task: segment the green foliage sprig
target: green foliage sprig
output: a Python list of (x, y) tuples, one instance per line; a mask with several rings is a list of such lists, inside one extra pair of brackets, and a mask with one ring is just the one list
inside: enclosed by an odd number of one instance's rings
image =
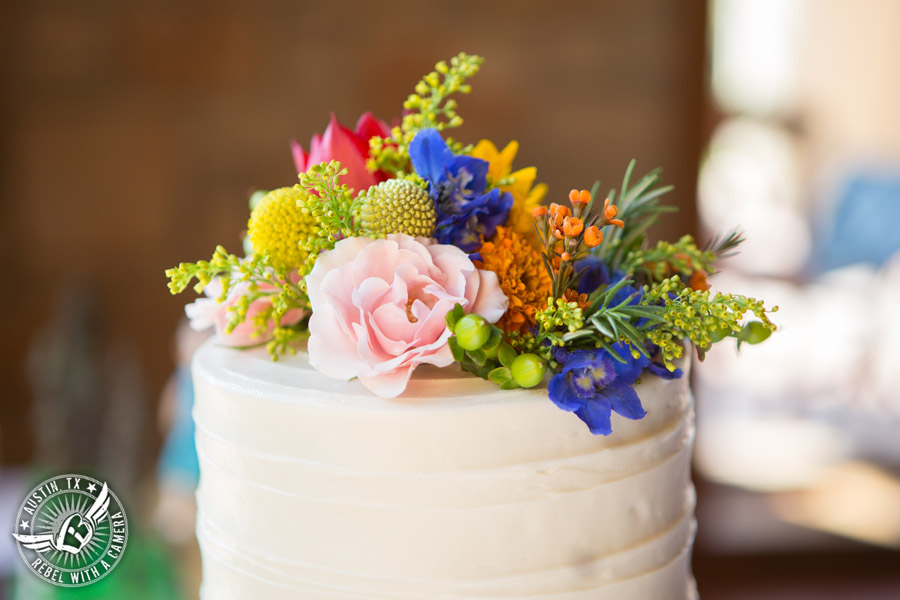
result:
[[(425, 76), (416, 84), (414, 93), (409, 95), (403, 105), (407, 112), (402, 118), (400, 126), (392, 129), (389, 138), (374, 137), (370, 139), (370, 158), (366, 166), (373, 171), (380, 170), (396, 176), (403, 176), (409, 173), (408, 147), (415, 135), (422, 129), (435, 128), (440, 131), (460, 126), (464, 120), (456, 111), (457, 103), (451, 96), (457, 93), (466, 94), (471, 91), (471, 86), (464, 82), (479, 71), (484, 59), (478, 56), (462, 53), (450, 59), (449, 66), (444, 60), (435, 64), (435, 70)], [(459, 143), (448, 137), (447, 143), (454, 152), (459, 153), (467, 150)]]
[[(536, 341), (540, 343), (546, 340), (553, 346), (565, 347), (569, 350), (603, 347), (614, 359), (624, 362), (624, 358), (613, 349), (612, 345), (620, 341), (628, 343), (632, 349), (632, 353), (647, 355), (645, 344), (648, 330), (664, 320), (662, 306), (649, 306), (638, 304), (629, 296), (612, 305), (612, 300), (623, 287), (634, 282), (628, 279), (622, 279), (614, 285), (608, 286), (594, 295), (590, 304), (584, 309), (580, 308), (577, 302), (566, 302), (561, 299), (554, 301), (548, 299), (548, 308), (535, 314), (540, 329)], [(550, 359), (549, 349), (545, 349), (544, 356)]]
[[(761, 300), (734, 294), (712, 293), (708, 290), (694, 290), (684, 284), (678, 276), (673, 276), (652, 287), (645, 287), (642, 304), (648, 307), (663, 307), (663, 321), (647, 330), (647, 339), (659, 347), (664, 363), (671, 370), (675, 368), (672, 361), (682, 355), (682, 347), (679, 340), (688, 338), (696, 348), (701, 359), (712, 344), (726, 335), (735, 335), (741, 340), (740, 334), (744, 328), (751, 326), (755, 329), (760, 327), (770, 333), (778, 327), (769, 319), (768, 312), (777, 312), (777, 306), (768, 311)], [(743, 342), (754, 343), (764, 340), (766, 336), (744, 337)], [(743, 325), (744, 315), (749, 312), (759, 319)]]
[[(658, 186), (661, 173), (661, 169), (656, 169), (643, 176), (634, 186), (630, 188), (630, 180), (637, 161), (632, 160), (626, 170), (618, 196), (618, 217), (625, 222), (624, 228), (611, 230), (598, 247), (594, 249), (594, 254), (602, 259), (611, 270), (619, 269), (622, 261), (630, 252), (639, 251), (644, 245), (648, 229), (657, 222), (661, 215), (676, 211), (677, 207), (660, 204), (661, 197), (673, 190), (673, 185)], [(608, 195), (610, 202), (615, 202), (617, 191), (613, 188)], [(599, 181), (592, 190), (592, 197), (599, 191)]]
[(274, 358), (286, 352), (294, 352), (290, 343), (305, 334), (305, 325), (281, 326), (281, 319), (291, 310), (309, 308), (309, 301), (305, 291), (299, 283), (294, 283), (286, 270), (273, 268), (265, 256), (255, 254), (243, 259), (229, 252), (222, 246), (218, 246), (209, 261), (187, 262), (180, 263), (177, 267), (165, 270), (170, 280), (168, 285), (172, 294), (182, 293), (196, 278), (197, 282), (192, 288), (199, 295), (214, 278), (219, 280), (222, 290), (217, 302), (224, 302), (238, 283), (248, 283), (247, 289), (228, 309), (227, 334), (247, 319), (250, 307), (259, 300), (266, 299), (265, 306), (253, 315), (254, 330), (250, 337), (261, 337), (267, 330), (270, 323), (274, 323), (273, 338), (265, 345)]
[(355, 199), (346, 185), (340, 183), (340, 178), (347, 174), (347, 169), (342, 167), (340, 161), (332, 161), (315, 164), (305, 172), (299, 174), (299, 187), (309, 193), (318, 197), (320, 202), (307, 202), (310, 211), (318, 220), (323, 236), (329, 238), (333, 241), (347, 237), (359, 235), (359, 195)]
[(691, 235), (685, 235), (674, 243), (659, 241), (655, 247), (630, 250), (618, 267), (641, 283), (652, 285), (674, 275), (681, 275), (688, 278), (698, 271), (711, 275), (717, 271), (713, 264), (720, 256), (713, 250), (700, 250)]

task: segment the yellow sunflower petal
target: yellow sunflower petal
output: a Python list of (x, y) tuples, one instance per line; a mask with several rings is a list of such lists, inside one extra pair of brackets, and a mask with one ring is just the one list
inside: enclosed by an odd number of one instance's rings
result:
[(494, 143), (483, 138), (473, 149), (470, 154), (470, 156), (489, 162), (488, 176), (494, 181), (501, 179), (504, 175), (503, 170), (503, 166), (500, 160), (500, 154)]
[(512, 140), (507, 145), (499, 154), (498, 161), (502, 167), (502, 170), (505, 176), (511, 172), (512, 164), (517, 154), (519, 148), (519, 144), (516, 140)]

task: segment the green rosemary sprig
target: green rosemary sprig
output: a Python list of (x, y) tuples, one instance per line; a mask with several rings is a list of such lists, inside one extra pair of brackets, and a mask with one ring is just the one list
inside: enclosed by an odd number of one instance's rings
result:
[[(673, 185), (658, 186), (661, 173), (661, 169), (656, 169), (643, 176), (633, 187), (629, 187), (636, 161), (632, 160), (626, 170), (618, 196), (618, 216), (625, 224), (622, 229), (614, 229), (608, 232), (603, 241), (593, 252), (612, 270), (619, 269), (622, 261), (630, 252), (639, 250), (645, 242), (647, 230), (664, 214), (676, 211), (677, 207), (660, 204), (661, 197), (673, 190)], [(608, 195), (610, 202), (615, 202), (617, 191), (613, 188)], [(593, 196), (599, 189), (599, 181), (594, 187)]]

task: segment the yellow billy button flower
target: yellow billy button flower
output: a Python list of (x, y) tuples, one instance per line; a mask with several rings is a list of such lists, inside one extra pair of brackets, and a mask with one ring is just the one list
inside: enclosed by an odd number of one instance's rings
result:
[(309, 196), (304, 190), (295, 188), (278, 188), (265, 195), (253, 209), (248, 225), (248, 236), (253, 249), (256, 253), (268, 257), (272, 266), (278, 269), (290, 270), (298, 267), (307, 259), (307, 251), (301, 247), (301, 242), (317, 235), (318, 221), (306, 206)]
[(361, 221), (363, 233), (371, 237), (383, 237), (388, 234), (402, 233), (415, 237), (432, 237), (437, 217), (434, 202), (426, 190), (414, 182), (402, 179), (391, 179), (369, 188), (362, 200)]

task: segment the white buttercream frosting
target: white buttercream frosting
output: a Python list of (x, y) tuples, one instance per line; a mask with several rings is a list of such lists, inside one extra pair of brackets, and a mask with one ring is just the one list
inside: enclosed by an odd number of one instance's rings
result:
[(694, 499), (689, 464), (694, 432), (692, 404), (686, 376), (669, 382), (646, 373), (636, 388), (648, 415), (634, 422), (612, 414), (613, 435), (594, 437), (574, 414), (561, 411), (548, 399), (546, 389), (506, 391), (455, 368), (419, 367), (402, 398), (384, 399), (373, 396), (360, 383), (332, 380), (311, 369), (303, 352), (272, 363), (262, 351), (242, 352), (208, 343), (194, 355), (195, 415), (201, 472), (197, 530), (203, 556), (203, 599), (514, 599), (680, 599), (696, 597), (690, 570)]

